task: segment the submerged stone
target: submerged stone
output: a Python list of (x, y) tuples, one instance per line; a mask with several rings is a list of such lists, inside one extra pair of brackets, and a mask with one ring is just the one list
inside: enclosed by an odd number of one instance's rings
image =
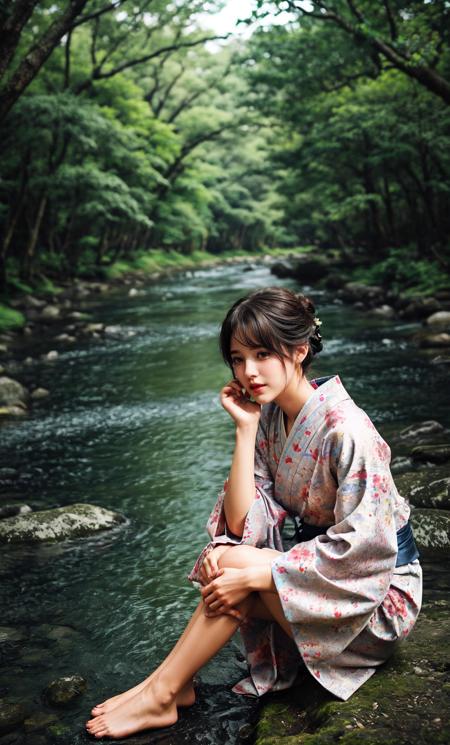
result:
[(72, 675), (59, 678), (51, 682), (49, 686), (43, 692), (44, 696), (49, 703), (55, 706), (65, 706), (83, 694), (87, 687), (87, 681), (80, 675)]
[[(384, 665), (347, 701), (340, 701), (326, 691), (306, 672), (298, 684), (287, 692), (264, 697), (255, 741), (257, 745), (330, 745), (335, 742), (344, 745), (411, 745), (416, 742), (422, 745), (439, 745), (450, 742), (450, 724), (446, 713), (448, 709), (448, 667), (450, 656), (450, 643), (447, 630), (450, 620), (450, 602), (443, 600), (425, 605), (410, 638), (400, 644), (394, 656)], [(416, 673), (415, 668), (420, 668), (421, 674)]]
[(27, 714), (25, 708), (20, 704), (9, 702), (3, 699), (0, 699), (0, 734), (7, 733), (21, 725)]
[(429, 445), (424, 443), (413, 448), (411, 455), (412, 459), (417, 462), (428, 462), (438, 464), (444, 463), (450, 460), (450, 444)]
[(0, 522), (0, 543), (8, 543), (62, 541), (66, 539), (91, 535), (99, 531), (110, 529), (125, 522), (125, 517), (120, 514), (95, 505), (87, 504), (73, 504), (65, 507), (33, 512), (28, 514), (7, 518)]
[(450, 479), (448, 476), (448, 468), (444, 466), (423, 469), (419, 471), (409, 471), (405, 473), (395, 475), (395, 483), (401, 495), (407, 499), (410, 503), (416, 507), (421, 507), (439, 509), (450, 510)]

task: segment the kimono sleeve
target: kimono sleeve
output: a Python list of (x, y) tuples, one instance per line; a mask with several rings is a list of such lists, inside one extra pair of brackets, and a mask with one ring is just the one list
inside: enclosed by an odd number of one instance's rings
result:
[(254, 468), (255, 484), (255, 495), (245, 520), (242, 537), (237, 536), (230, 531), (226, 522), (224, 507), (224, 502), (228, 481), (226, 479), (223, 490), (219, 494), (215, 505), (209, 517), (206, 527), (211, 540), (201, 553), (188, 577), (189, 581), (198, 581), (198, 573), (205, 557), (214, 547), (224, 544), (236, 545), (241, 544), (272, 548), (282, 551), (283, 547), (281, 532), (287, 513), (274, 498), (274, 487), (272, 475), (268, 463), (268, 445), (263, 426), (260, 422), (257, 434), (255, 449), (255, 464)]
[(330, 469), (336, 482), (335, 524), (328, 529), (326, 534), (297, 545), (272, 562), (272, 573), (286, 617), (293, 627), (294, 636), (305, 663), (331, 660), (343, 651), (365, 626), (373, 612), (382, 602), (388, 590), (396, 561), (397, 543), (395, 519), (396, 489), (389, 468), (390, 450), (367, 417), (355, 416), (338, 431), (333, 430), (324, 437), (314, 476), (317, 485), (330, 477)]

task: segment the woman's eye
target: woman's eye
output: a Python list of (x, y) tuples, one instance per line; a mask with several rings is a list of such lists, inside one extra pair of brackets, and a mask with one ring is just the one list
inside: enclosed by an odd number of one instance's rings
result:
[(235, 357), (234, 356), (231, 360), (233, 366), (237, 365), (238, 364), (242, 361), (241, 358)]
[(261, 359), (265, 359), (269, 357), (270, 356), (270, 352), (266, 351), (260, 351), (262, 352), (258, 352), (258, 358)]

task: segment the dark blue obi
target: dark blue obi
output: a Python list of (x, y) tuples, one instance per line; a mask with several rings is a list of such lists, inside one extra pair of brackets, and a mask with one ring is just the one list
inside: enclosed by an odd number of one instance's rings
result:
[[(408, 521), (397, 533), (397, 539), (398, 551), (396, 563), (396, 567), (409, 563), (419, 558), (419, 552), (416, 546), (410, 522)], [(298, 542), (302, 542), (310, 540), (318, 536), (326, 533), (328, 528), (310, 525), (302, 522), (298, 516), (293, 516), (295, 528), (295, 536)]]

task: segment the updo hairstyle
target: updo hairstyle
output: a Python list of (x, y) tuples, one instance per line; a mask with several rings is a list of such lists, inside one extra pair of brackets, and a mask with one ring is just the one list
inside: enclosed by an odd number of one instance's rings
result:
[(298, 346), (308, 343), (309, 350), (301, 364), (304, 374), (310, 365), (314, 356), (322, 350), (322, 339), (319, 329), (320, 323), (315, 316), (315, 307), (311, 300), (303, 295), (281, 287), (268, 287), (254, 292), (247, 296), (236, 301), (227, 314), (222, 324), (219, 343), (223, 358), (232, 370), (231, 349), (231, 340), (234, 335), (242, 344), (251, 348), (262, 347), (275, 354), (282, 360), (288, 356), (292, 356)]

